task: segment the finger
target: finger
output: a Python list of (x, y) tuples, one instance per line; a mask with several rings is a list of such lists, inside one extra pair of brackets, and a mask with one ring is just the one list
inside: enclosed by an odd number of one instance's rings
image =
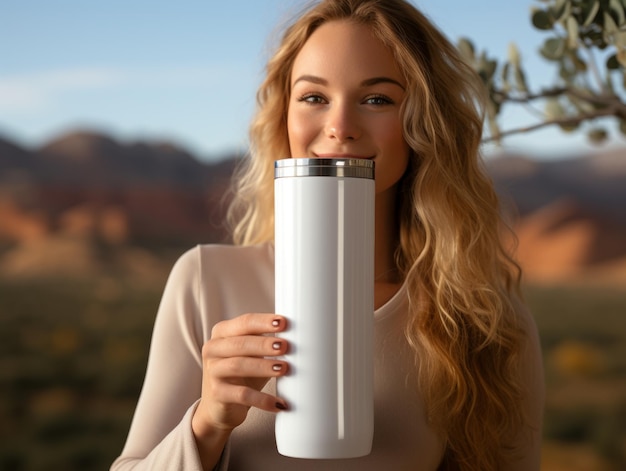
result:
[(275, 412), (287, 409), (287, 404), (283, 399), (267, 394), (245, 386), (235, 385), (225, 385), (216, 392), (216, 398), (224, 404), (236, 404), (248, 407), (253, 407), (271, 412)]
[(205, 343), (202, 354), (205, 359), (220, 357), (224, 358), (231, 357), (239, 357), (244, 356), (253, 357), (276, 356), (283, 355), (287, 352), (288, 344), (286, 340), (275, 337), (259, 336), (246, 335), (248, 336), (243, 336), (212, 339)]
[(258, 335), (283, 331), (286, 326), (286, 322), (285, 318), (276, 314), (252, 313), (244, 314), (235, 318), (219, 322), (212, 329), (212, 338), (221, 338), (248, 335)]
[(208, 370), (210, 375), (221, 380), (239, 378), (265, 378), (276, 377), (284, 375), (288, 372), (288, 364), (283, 361), (272, 359), (265, 359), (245, 357), (230, 357), (212, 361)]

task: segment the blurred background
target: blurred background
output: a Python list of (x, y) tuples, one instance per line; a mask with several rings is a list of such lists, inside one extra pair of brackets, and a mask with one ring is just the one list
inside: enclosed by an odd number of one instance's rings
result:
[[(152, 326), (166, 277), (175, 259), (195, 244), (229, 241), (223, 222), (232, 170), (247, 148), (247, 129), (263, 67), (284, 23), (300, 10), (304, 2), (280, 0), (218, 2), (211, 0), (103, 2), (24, 0), (0, 4), (0, 238), (0, 470), (106, 469), (122, 448), (143, 379)], [(519, 237), (518, 257), (525, 271), (524, 290), (540, 330), (548, 385), (542, 470), (617, 470), (626, 468), (626, 143), (614, 122), (605, 120), (607, 135), (601, 145), (591, 144), (584, 132), (565, 133), (555, 126), (516, 134), (484, 148), (487, 165)], [(420, 0), (415, 2), (454, 41), (465, 36), (495, 57), (507, 57), (509, 43), (517, 43), (531, 87), (548, 86), (555, 78), (555, 71), (537, 52), (544, 38), (530, 23), (530, 9), (539, 2), (487, 0), (479, 4), (457, 0)], [(499, 115), (503, 129), (531, 126), (537, 110), (510, 106)]]

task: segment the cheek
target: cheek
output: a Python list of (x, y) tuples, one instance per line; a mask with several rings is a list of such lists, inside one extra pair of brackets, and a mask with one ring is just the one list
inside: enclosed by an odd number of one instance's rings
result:
[(409, 157), (410, 153), (410, 149), (403, 136), (399, 135), (397, 140), (394, 154), (396, 157), (394, 160), (392, 168), (392, 179), (396, 182), (403, 176), (408, 166)]
[(397, 153), (402, 149), (408, 148), (403, 135), (403, 126), (401, 118), (399, 115), (388, 115), (374, 124), (372, 127), (372, 131), (376, 136), (376, 138), (385, 148)]
[(299, 113), (294, 112), (290, 109), (288, 112), (287, 123), (287, 128), (291, 157), (295, 158), (299, 157), (306, 156), (306, 150), (307, 144), (310, 139), (310, 126), (307, 126), (307, 120), (302, 117)]
[(403, 136), (400, 125), (395, 121), (384, 126), (379, 127), (380, 133), (379, 135), (381, 142), (384, 142), (384, 159), (380, 161), (376, 171), (377, 179), (377, 191), (384, 191), (396, 184), (404, 174), (407, 168), (410, 153), (410, 149)]

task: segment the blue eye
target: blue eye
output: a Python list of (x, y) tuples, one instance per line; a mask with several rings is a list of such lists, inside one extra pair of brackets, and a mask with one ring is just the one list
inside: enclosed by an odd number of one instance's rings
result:
[(369, 104), (379, 106), (384, 105), (393, 104), (393, 100), (383, 95), (377, 95), (369, 97), (365, 100), (365, 104)]
[(307, 94), (298, 98), (298, 102), (303, 102), (313, 104), (320, 104), (325, 103), (325, 101), (323, 97), (319, 95), (315, 94)]

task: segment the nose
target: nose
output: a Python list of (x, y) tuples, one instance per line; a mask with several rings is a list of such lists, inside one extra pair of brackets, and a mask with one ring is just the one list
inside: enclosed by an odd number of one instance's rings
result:
[(361, 135), (361, 128), (358, 121), (358, 113), (345, 103), (335, 103), (328, 112), (328, 118), (326, 124), (326, 136), (339, 142), (349, 141), (358, 139)]

